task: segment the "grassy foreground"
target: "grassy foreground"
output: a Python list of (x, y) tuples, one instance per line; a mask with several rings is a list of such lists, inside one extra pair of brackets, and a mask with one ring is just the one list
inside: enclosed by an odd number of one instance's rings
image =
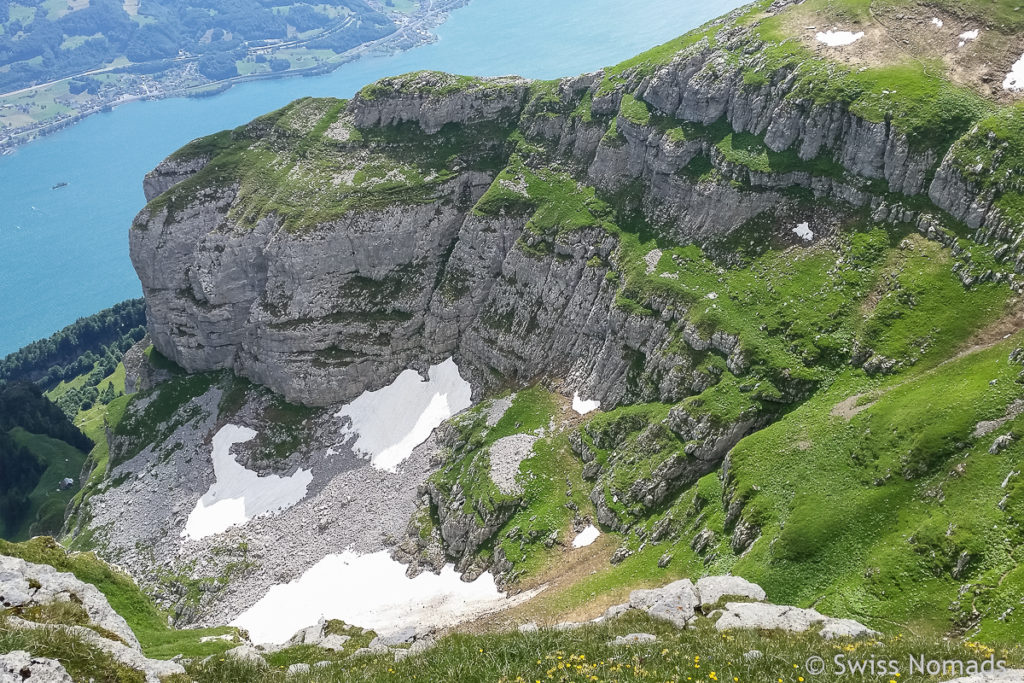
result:
[[(892, 677), (904, 682), (934, 681), (933, 676), (910, 674), (910, 657), (963, 662), (1006, 659), (1008, 668), (1023, 661), (1020, 649), (996, 650), (970, 643), (964, 645), (911, 639), (898, 635), (862, 642), (824, 641), (815, 634), (792, 635), (752, 632), (718, 633), (707, 619), (697, 628), (682, 631), (639, 612), (569, 631), (545, 629), (530, 633), (457, 634), (446, 637), (434, 648), (396, 663), (390, 655), (352, 659), (312, 669), (309, 676), (292, 676), (288, 680), (390, 681), (399, 680), (438, 681), (709, 681), (762, 683), (776, 681), (800, 683), (811, 680), (879, 681), (883, 678), (870, 672), (835, 676), (836, 658), (851, 664), (856, 661), (897, 662), (901, 675)], [(187, 667), (191, 680), (234, 682), (285, 680), (284, 668), (263, 668), (229, 659), (214, 658)], [(657, 636), (657, 641), (623, 646), (609, 644), (616, 636), (643, 632)], [(808, 669), (808, 658), (823, 657), (830, 673), (814, 676)]]
[[(0, 553), (51, 564), (99, 587), (136, 632), (148, 656), (166, 658), (182, 653), (187, 674), (163, 678), (165, 683), (257, 683), (275, 681), (569, 681), (668, 681), (805, 683), (814, 680), (922, 682), (943, 680), (992, 667), (1019, 668), (1024, 666), (1024, 650), (1019, 645), (991, 646), (980, 643), (921, 638), (894, 631), (871, 639), (825, 641), (814, 631), (802, 634), (762, 631), (716, 631), (713, 614), (685, 631), (637, 610), (600, 623), (588, 623), (574, 629), (545, 628), (525, 633), (507, 630), (488, 632), (494, 626), (478, 622), (474, 633), (454, 632), (443, 637), (431, 648), (396, 661), (392, 652), (355, 657), (353, 652), (367, 646), (374, 633), (332, 621), (352, 638), (339, 653), (304, 644), (265, 654), (266, 663), (255, 663), (226, 656), (222, 651), (233, 645), (223, 641), (199, 643), (199, 636), (233, 632), (229, 629), (175, 630), (164, 625), (160, 612), (132, 581), (89, 553), (68, 554), (50, 539), (38, 538), (18, 545), (0, 541)], [(59, 628), (61, 623), (76, 623), (73, 609), (44, 609), (26, 612), (21, 616), (41, 623), (35, 629), (11, 629), (6, 611), (0, 611), (0, 651), (25, 650), (35, 656), (59, 659), (75, 680), (122, 683), (144, 680), (141, 674), (120, 664), (94, 646)], [(614, 643), (615, 637), (649, 633), (650, 642)], [(287, 672), (293, 664), (309, 664), (309, 671)]]
[(118, 663), (112, 656), (85, 642), (80, 637), (52, 627), (41, 627), (33, 629), (16, 629), (10, 628), (4, 611), (0, 611), (0, 652), (6, 653), (17, 650), (27, 651), (34, 657), (58, 659), (75, 681), (93, 681), (97, 683), (142, 683), (145, 679), (142, 673)]
[[(220, 653), (232, 645), (222, 640), (200, 643), (200, 637), (234, 633), (234, 629), (228, 627), (180, 630), (168, 626), (167, 615), (161, 612), (130, 577), (97, 558), (93, 553), (68, 553), (50, 537), (38, 537), (26, 542), (15, 544), (0, 539), (0, 554), (21, 558), (29, 562), (51, 565), (60, 571), (71, 572), (81, 581), (95, 585), (106, 597), (113, 608), (127, 621), (149, 658), (166, 659), (180, 654), (190, 658)], [(7, 651), (2, 645), (5, 641), (0, 641), (0, 651)]]

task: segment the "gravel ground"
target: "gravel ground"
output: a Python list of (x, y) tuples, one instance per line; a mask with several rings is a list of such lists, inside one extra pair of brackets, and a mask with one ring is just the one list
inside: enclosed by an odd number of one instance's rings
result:
[[(162, 449), (150, 449), (112, 471), (108, 480), (119, 484), (91, 498), (89, 527), (94, 530), (100, 554), (123, 567), (152, 592), (165, 607), (178, 601), (159, 585), (160, 574), (182, 574), (193, 579), (226, 575), (232, 562), (236, 567), (226, 585), (203, 590), (201, 599), (182, 613), (177, 625), (213, 625), (226, 623), (260, 599), (270, 585), (292, 581), (327, 554), (350, 550), (363, 554), (381, 550), (402, 537), (418, 500), (417, 489), (432, 471), (430, 462), (437, 449), (433, 434), (393, 473), (372, 468), (369, 461), (336, 444), (341, 425), (330, 409), (314, 421), (303, 449), (272, 469), (285, 476), (300, 467), (313, 469), (307, 496), (289, 509), (196, 541), (180, 537), (187, 517), (214, 480), (210, 439), (222, 425), (215, 418), (222, 391), (214, 388), (191, 404), (199, 408), (192, 419), (164, 442)], [(259, 429), (258, 419), (247, 420), (247, 408), (229, 422)], [(243, 560), (253, 564), (245, 570), (236, 569)]]
[(507, 411), (515, 398), (515, 394), (511, 394), (503, 398), (494, 399), (487, 408), (486, 427), (494, 427)]
[(502, 493), (509, 494), (517, 494), (522, 492), (522, 488), (516, 478), (521, 463), (533, 454), (533, 446), (539, 437), (528, 434), (516, 434), (499, 439), (492, 444), (489, 450), (490, 464), (490, 477)]

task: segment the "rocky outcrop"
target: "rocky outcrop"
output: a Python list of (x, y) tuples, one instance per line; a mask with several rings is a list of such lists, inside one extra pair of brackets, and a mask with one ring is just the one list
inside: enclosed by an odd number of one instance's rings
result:
[[(914, 146), (895, 124), (861, 119), (841, 103), (818, 103), (799, 95), (797, 75), (782, 68), (755, 85), (743, 74), (759, 65), (753, 56), (736, 65), (731, 54), (755, 55), (756, 40), (742, 27), (723, 21), (716, 45), (701, 40), (659, 68), (628, 70), (611, 81), (601, 72), (541, 85), (516, 78), (476, 79), (424, 71), (369, 85), (348, 103), (306, 100), (235, 131), (193, 144), (157, 167), (145, 182), (151, 204), (135, 219), (130, 252), (146, 293), (150, 332), (156, 349), (190, 371), (228, 368), (297, 402), (326, 406), (381, 387), (407, 367), (422, 367), (453, 356), (480, 392), (505, 381), (528, 381), (545, 374), (564, 376), (609, 407), (625, 400), (679, 400), (702, 380), (670, 357), (668, 338), (682, 331), (692, 346), (726, 354), (730, 371), (741, 373), (748, 367), (740, 343), (725, 333), (686, 334), (686, 310), (647, 301), (657, 315), (636, 315), (616, 305), (616, 238), (596, 226), (539, 231), (530, 220), (540, 198), (495, 173), (511, 160), (513, 132), (544, 152), (521, 149), (521, 163), (572, 169), (572, 177), (610, 197), (624, 196), (627, 205), (677, 241), (706, 241), (727, 235), (759, 214), (791, 205), (791, 189), (860, 206), (882, 202), (879, 192), (921, 196), (935, 172), (934, 188), (954, 182), (954, 173), (928, 148)], [(772, 173), (731, 158), (720, 146), (722, 126), (788, 158), (792, 168)], [(265, 182), (254, 181), (216, 155), (225, 150), (240, 156), (257, 152), (277, 158), (273, 167), (291, 170)], [(637, 355), (661, 381), (655, 393), (629, 395), (630, 363)], [(489, 211), (478, 203), (488, 190), (520, 193), (517, 200)], [(686, 169), (696, 158), (706, 159), (714, 178), (696, 177)], [(338, 200), (319, 199), (327, 185), (342, 192)], [(313, 165), (307, 147), (320, 145)]]
[(431, 497), (424, 487), (424, 494), (421, 499), (417, 511), (410, 519), (404, 536), (398, 545), (392, 548), (392, 557), (408, 566), (406, 572), (408, 576), (415, 577), (426, 569), (438, 574), (451, 560), (446, 550), (445, 542), (439, 530), (430, 519), (432, 504)]
[(743, 513), (749, 498), (749, 492), (745, 493), (738, 492), (739, 484), (736, 480), (731, 468), (730, 457), (727, 455), (722, 464), (722, 474), (723, 488), (722, 505), (725, 512), (725, 522), (726, 530), (731, 532), (730, 545), (735, 553), (741, 554), (750, 548), (760, 535), (760, 527), (754, 522), (744, 517)]
[[(9, 627), (20, 629), (44, 628), (61, 629), (95, 647), (108, 653), (119, 662), (144, 673), (148, 682), (159, 683), (161, 677), (184, 673), (183, 667), (175, 662), (149, 659), (142, 653), (140, 644), (125, 620), (112, 608), (104, 595), (94, 585), (80, 581), (70, 572), (60, 572), (50, 565), (30, 563), (18, 558), (0, 555), (0, 604), (18, 614), (31, 616), (33, 608), (43, 608), (55, 602), (74, 602), (88, 613), (90, 625), (40, 624), (15, 616), (8, 616), (6, 622)], [(56, 670), (50, 671), (44, 663), (31, 665), (29, 669), (41, 680), (62, 680)], [(4, 663), (0, 662), (0, 680), (7, 680), (2, 678)], [(54, 678), (46, 678), (47, 673), (52, 673)], [(28, 677), (22, 674), (18, 681)]]
[(838, 638), (860, 638), (878, 636), (878, 633), (853, 620), (827, 617), (812, 609), (806, 609), (762, 603), (749, 603), (731, 602), (726, 604), (722, 614), (715, 623), (716, 629), (720, 631), (739, 630), (779, 630), (795, 633), (805, 632), (815, 627), (819, 628), (819, 633), (826, 641)]
[(529, 81), (518, 77), (478, 78), (461, 77), (439, 72), (418, 72), (411, 74), (383, 79), (360, 92), (348, 108), (356, 128), (391, 126), (407, 123), (417, 124), (422, 131), (429, 135), (437, 133), (447, 124), (469, 124), (481, 121), (514, 120), (522, 110), (528, 93)]
[(678, 406), (669, 411), (668, 423), (671, 429), (684, 441), (688, 442), (685, 448), (686, 455), (693, 459), (693, 476), (699, 477), (717, 468), (731, 449), (745, 436), (767, 425), (774, 419), (774, 415), (749, 411), (732, 421), (719, 421), (706, 414), (682, 406)]
[[(440, 533), (444, 543), (445, 552), (448, 556), (456, 559), (456, 569), (461, 572), (467, 572), (475, 559), (476, 551), (488, 541), (519, 510), (519, 499), (496, 501), (493, 507), (467, 505), (466, 497), (459, 483), (449, 490), (443, 490), (430, 480), (426, 486), (440, 521)], [(486, 568), (480, 566), (477, 571), (470, 571), (469, 578), (474, 578)]]
[(697, 580), (696, 589), (700, 597), (701, 608), (706, 611), (717, 606), (724, 598), (744, 598), (759, 602), (765, 600), (766, 596), (765, 591), (759, 586), (740, 577), (732, 576), (708, 576)]
[[(785, 70), (776, 72), (761, 86), (753, 86), (745, 82), (743, 67), (729, 65), (724, 50), (702, 44), (680, 53), (673, 62), (639, 85), (638, 95), (657, 110), (678, 120), (710, 125), (724, 118), (734, 130), (762, 136), (766, 145), (775, 152), (794, 149), (801, 160), (808, 161), (829, 153), (852, 175), (870, 179), (884, 179), (893, 191), (909, 195), (919, 194), (925, 189), (928, 173), (938, 161), (930, 150), (913, 150), (908, 138), (890, 123), (869, 121), (855, 115), (838, 102), (816, 103), (807, 98), (793, 97), (798, 81), (793, 73)], [(748, 40), (741, 30), (732, 29), (733, 49), (742, 48)]]
[(157, 167), (146, 175), (143, 182), (144, 195), (148, 201), (162, 194), (174, 186), (192, 177), (210, 162), (212, 156), (209, 152), (192, 157), (173, 156), (160, 163)]
[(697, 617), (697, 609), (700, 603), (700, 598), (692, 582), (686, 579), (671, 583), (661, 589), (645, 589), (635, 590), (630, 593), (629, 609), (643, 610), (653, 617), (668, 621), (679, 628), (684, 628)]
[(961, 170), (952, 158), (947, 157), (940, 166), (929, 189), (929, 197), (935, 204), (972, 228), (976, 229), (989, 222), (994, 197), (989, 193), (985, 193), (965, 178)]
[(342, 651), (346, 643), (351, 640), (351, 636), (342, 634), (329, 633), (327, 620), (321, 619), (317, 624), (300, 630), (287, 642), (285, 646), (306, 645), (311, 645), (334, 651)]
[[(631, 592), (629, 602), (611, 607), (597, 621), (619, 616), (629, 610), (642, 610), (655, 618), (668, 621), (679, 628), (693, 628), (697, 621), (704, 618), (713, 620), (718, 631), (743, 630), (779, 630), (794, 633), (800, 633), (814, 629), (824, 639), (857, 639), (878, 636), (878, 633), (853, 620), (827, 617), (814, 610), (764, 603), (765, 592), (757, 585), (736, 576), (711, 576), (700, 579), (695, 586), (689, 579), (678, 580), (660, 588), (635, 590)], [(730, 601), (718, 610), (719, 603), (725, 598), (744, 598), (746, 602)], [(624, 641), (615, 645), (628, 644)]]
[(0, 555), (0, 605), (7, 609), (16, 608), (22, 610), (51, 603), (72, 601), (82, 606), (94, 624), (115, 635), (127, 645), (136, 650), (140, 649), (137, 639), (125, 620), (109, 604), (106, 598), (95, 586), (81, 581), (69, 572), (60, 572), (50, 565), (30, 563), (18, 558)]
[[(583, 478), (596, 483), (590, 497), (597, 510), (598, 519), (603, 525), (619, 531), (628, 529), (640, 510), (653, 510), (680, 491), (721, 466), (729, 450), (744, 437), (772, 422), (776, 414), (751, 408), (730, 421), (714, 418), (696, 406), (681, 404), (671, 409), (666, 420), (648, 425), (644, 418), (618, 420), (601, 426), (587, 425), (569, 434), (570, 448), (584, 463)], [(603, 461), (598, 459), (595, 448), (609, 452)], [(654, 541), (661, 537), (662, 531), (656, 531)], [(646, 467), (639, 467), (638, 462), (648, 462)]]
[(148, 390), (171, 377), (169, 371), (156, 368), (149, 360), (146, 354), (147, 349), (153, 344), (148, 334), (144, 338), (130, 348), (121, 359), (125, 369), (125, 394), (130, 395)]
[(58, 660), (31, 656), (23, 650), (16, 650), (0, 655), (0, 683), (23, 683), (28, 680), (50, 683), (73, 683), (73, 679)]
[(83, 641), (88, 645), (104, 651), (120, 664), (138, 671), (144, 675), (147, 683), (159, 683), (165, 677), (177, 674), (184, 674), (185, 670), (180, 664), (174, 661), (150, 659), (143, 654), (138, 646), (130, 646), (118, 641), (100, 635), (93, 629), (85, 626), (62, 624), (39, 624), (16, 617), (8, 617), (6, 623), (9, 628), (20, 629), (39, 629), (60, 630)]

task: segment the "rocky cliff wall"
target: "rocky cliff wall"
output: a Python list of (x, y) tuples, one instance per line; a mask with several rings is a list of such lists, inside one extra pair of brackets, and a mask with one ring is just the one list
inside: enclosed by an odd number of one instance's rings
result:
[[(639, 354), (645, 372), (665, 376), (680, 364), (666, 353), (671, 329), (685, 327), (685, 309), (644, 316), (616, 305), (617, 236), (598, 226), (539, 226), (537, 188), (498, 176), (513, 159), (528, 169), (554, 169), (642, 218), (676, 242), (720, 240), (758, 216), (813, 198), (853, 207), (871, 206), (880, 220), (926, 220), (897, 206), (904, 200), (919, 207), (930, 196), (937, 209), (1009, 242), (1016, 236), (992, 211), (991, 191), (965, 179), (952, 151), (942, 160), (934, 148), (916, 147), (894, 123), (859, 118), (845, 104), (800, 96), (800, 81), (791, 69), (778, 69), (757, 84), (744, 76), (758, 65), (757, 42), (743, 26), (725, 19), (713, 44), (705, 37), (661, 65), (537, 84), (514, 78), (472, 79), (427, 72), (381, 81), (346, 102), (297, 106), (164, 161), (145, 181), (149, 204), (131, 230), (131, 255), (146, 294), (152, 338), (157, 349), (190, 371), (228, 368), (304, 404), (327, 405), (385, 385), (399, 372), (454, 356), (479, 392), (490, 386), (553, 374), (567, 377), (590, 396), (614, 405), (628, 397), (631, 365)], [(734, 154), (742, 134), (746, 151), (786, 162), (764, 169)], [(517, 194), (517, 202), (487, 212), (478, 203), (492, 192)], [(262, 175), (227, 166), (239, 156), (264, 163)], [(319, 205), (328, 207), (307, 221), (296, 228), (294, 216)], [(741, 348), (716, 350), (740, 357)], [(317, 199), (330, 190), (340, 199)]]

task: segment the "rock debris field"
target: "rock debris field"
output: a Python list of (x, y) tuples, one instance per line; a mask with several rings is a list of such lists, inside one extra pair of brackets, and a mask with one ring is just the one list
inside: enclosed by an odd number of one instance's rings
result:
[[(471, 405), (469, 386), (452, 360), (431, 367), (423, 378), (411, 369), (379, 391), (367, 392), (341, 408), (325, 411), (310, 428), (315, 437), (275, 469), (279, 474), (261, 475), (239, 463), (237, 450), (255, 438), (258, 430), (245, 426), (244, 413), (219, 428), (215, 417), (223, 392), (215, 387), (191, 403), (191, 418), (164, 441), (177, 446), (162, 452), (151, 447), (112, 471), (113, 486), (94, 496), (92, 524), (110, 556), (145, 584), (156, 566), (166, 575), (182, 572), (188, 581), (208, 577), (218, 590), (205, 591), (200, 604), (180, 616), (180, 624), (214, 625), (233, 622), (250, 630), (256, 642), (283, 642), (299, 629), (332, 617), (385, 631), (404, 628), (433, 629), (512, 604), (487, 573), (472, 583), (463, 582), (451, 566), (410, 579), (405, 566), (392, 559), (386, 548), (403, 535), (418, 502), (417, 490), (432, 472), (438, 447), (432, 433), (439, 423)], [(514, 474), (528, 444), (510, 444), (503, 483), (514, 487)], [(216, 577), (228, 579), (219, 587)]]

